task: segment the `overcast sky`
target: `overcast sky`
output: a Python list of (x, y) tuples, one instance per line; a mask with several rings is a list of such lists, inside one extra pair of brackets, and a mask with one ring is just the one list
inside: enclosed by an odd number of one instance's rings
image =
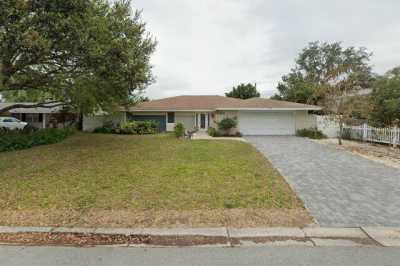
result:
[(147, 28), (158, 41), (157, 50), (153, 56), (152, 61), (156, 82), (146, 90), (146, 95), (153, 99), (177, 95), (214, 94), (222, 95), (233, 86), (243, 82), (257, 82), (258, 89), (265, 96), (269, 96), (275, 92), (276, 86), (282, 75), (286, 74), (294, 64), (295, 57), (309, 42), (318, 40), (331, 42), (340, 41), (346, 46), (362, 46), (374, 53), (372, 60), (374, 71), (381, 74), (400, 63), (400, 0), (337, 0), (333, 1), (317, 0), (163, 0), (133, 0), (134, 8), (143, 10), (143, 19), (147, 24)]

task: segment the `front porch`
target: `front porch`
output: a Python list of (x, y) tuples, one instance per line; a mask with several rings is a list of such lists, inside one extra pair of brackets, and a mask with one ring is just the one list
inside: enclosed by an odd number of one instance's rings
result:
[[(173, 131), (174, 126), (178, 123), (182, 123), (186, 130), (196, 130), (199, 132), (206, 132), (210, 127), (217, 128), (217, 123), (223, 119), (228, 117), (233, 118), (237, 117), (237, 112), (233, 111), (221, 111), (203, 110), (205, 111), (184, 112), (180, 112), (168, 113), (167, 131)], [(169, 124), (170, 120), (172, 113), (174, 116), (173, 124)]]
[(167, 126), (166, 124), (167, 131), (173, 131), (176, 124), (182, 123), (186, 131), (191, 131), (196, 130), (200, 132), (207, 132), (208, 128), (214, 126), (214, 122), (213, 117), (214, 117), (213, 112), (209, 111), (203, 111), (199, 112), (168, 112), (166, 116), (167, 118)]
[(223, 119), (223, 118), (230, 117), (232, 118), (237, 117), (237, 112), (233, 111), (226, 111), (204, 110), (185, 111), (137, 111), (125, 112), (126, 120), (142, 120), (157, 121), (160, 125), (160, 131), (165, 131), (169, 132), (173, 131), (176, 124), (182, 123), (186, 131), (199, 131), (206, 132), (210, 127), (217, 128), (217, 123)]

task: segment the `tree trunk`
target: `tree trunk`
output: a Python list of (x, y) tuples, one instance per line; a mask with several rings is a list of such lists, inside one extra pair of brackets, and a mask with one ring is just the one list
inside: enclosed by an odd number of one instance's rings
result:
[(338, 144), (341, 145), (342, 145), (342, 141), (343, 129), (343, 122), (341, 118), (339, 121), (339, 129)]

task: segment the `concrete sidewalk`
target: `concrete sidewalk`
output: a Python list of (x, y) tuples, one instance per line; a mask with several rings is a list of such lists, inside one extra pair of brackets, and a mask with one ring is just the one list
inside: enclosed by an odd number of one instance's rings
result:
[[(60, 234), (108, 235), (123, 236), (140, 236), (153, 237), (159, 241), (149, 244), (139, 244), (141, 245), (127, 243), (123, 246), (171, 246), (167, 243), (184, 243), (183, 246), (187, 245), (204, 246), (220, 246), (224, 247), (243, 246), (307, 246), (311, 247), (330, 246), (371, 246), (394, 247), (400, 247), (400, 228), (369, 227), (351, 228), (324, 228), (320, 227), (292, 228), (275, 227), (269, 228), (230, 228), (226, 227), (212, 228), (168, 228), (164, 229), (150, 228), (75, 228), (53, 227), (6, 227), (0, 227), (0, 235), (5, 234), (9, 235), (25, 233)], [(166, 240), (186, 239), (191, 241), (171, 242), (165, 241)], [(200, 237), (203, 237), (202, 241), (196, 242)], [(10, 243), (4, 242), (5, 246)]]

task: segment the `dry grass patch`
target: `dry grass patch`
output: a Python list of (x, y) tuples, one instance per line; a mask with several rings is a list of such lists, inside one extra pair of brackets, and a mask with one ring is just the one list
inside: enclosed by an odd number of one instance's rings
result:
[(75, 211), (50, 210), (30, 211), (1, 211), (0, 224), (4, 225), (25, 226), (50, 226), (83, 227), (138, 228), (150, 227), (159, 228), (171, 227), (175, 228), (196, 227), (213, 227), (228, 226), (237, 228), (248, 227), (293, 227), (297, 226), (302, 227), (309, 225), (313, 220), (305, 209), (299, 208), (294, 209), (221, 209), (209, 210), (175, 211), (171, 210), (163, 211), (155, 211), (151, 210), (145, 211), (120, 210), (108, 211), (98, 211), (92, 210), (86, 213), (82, 213)]

